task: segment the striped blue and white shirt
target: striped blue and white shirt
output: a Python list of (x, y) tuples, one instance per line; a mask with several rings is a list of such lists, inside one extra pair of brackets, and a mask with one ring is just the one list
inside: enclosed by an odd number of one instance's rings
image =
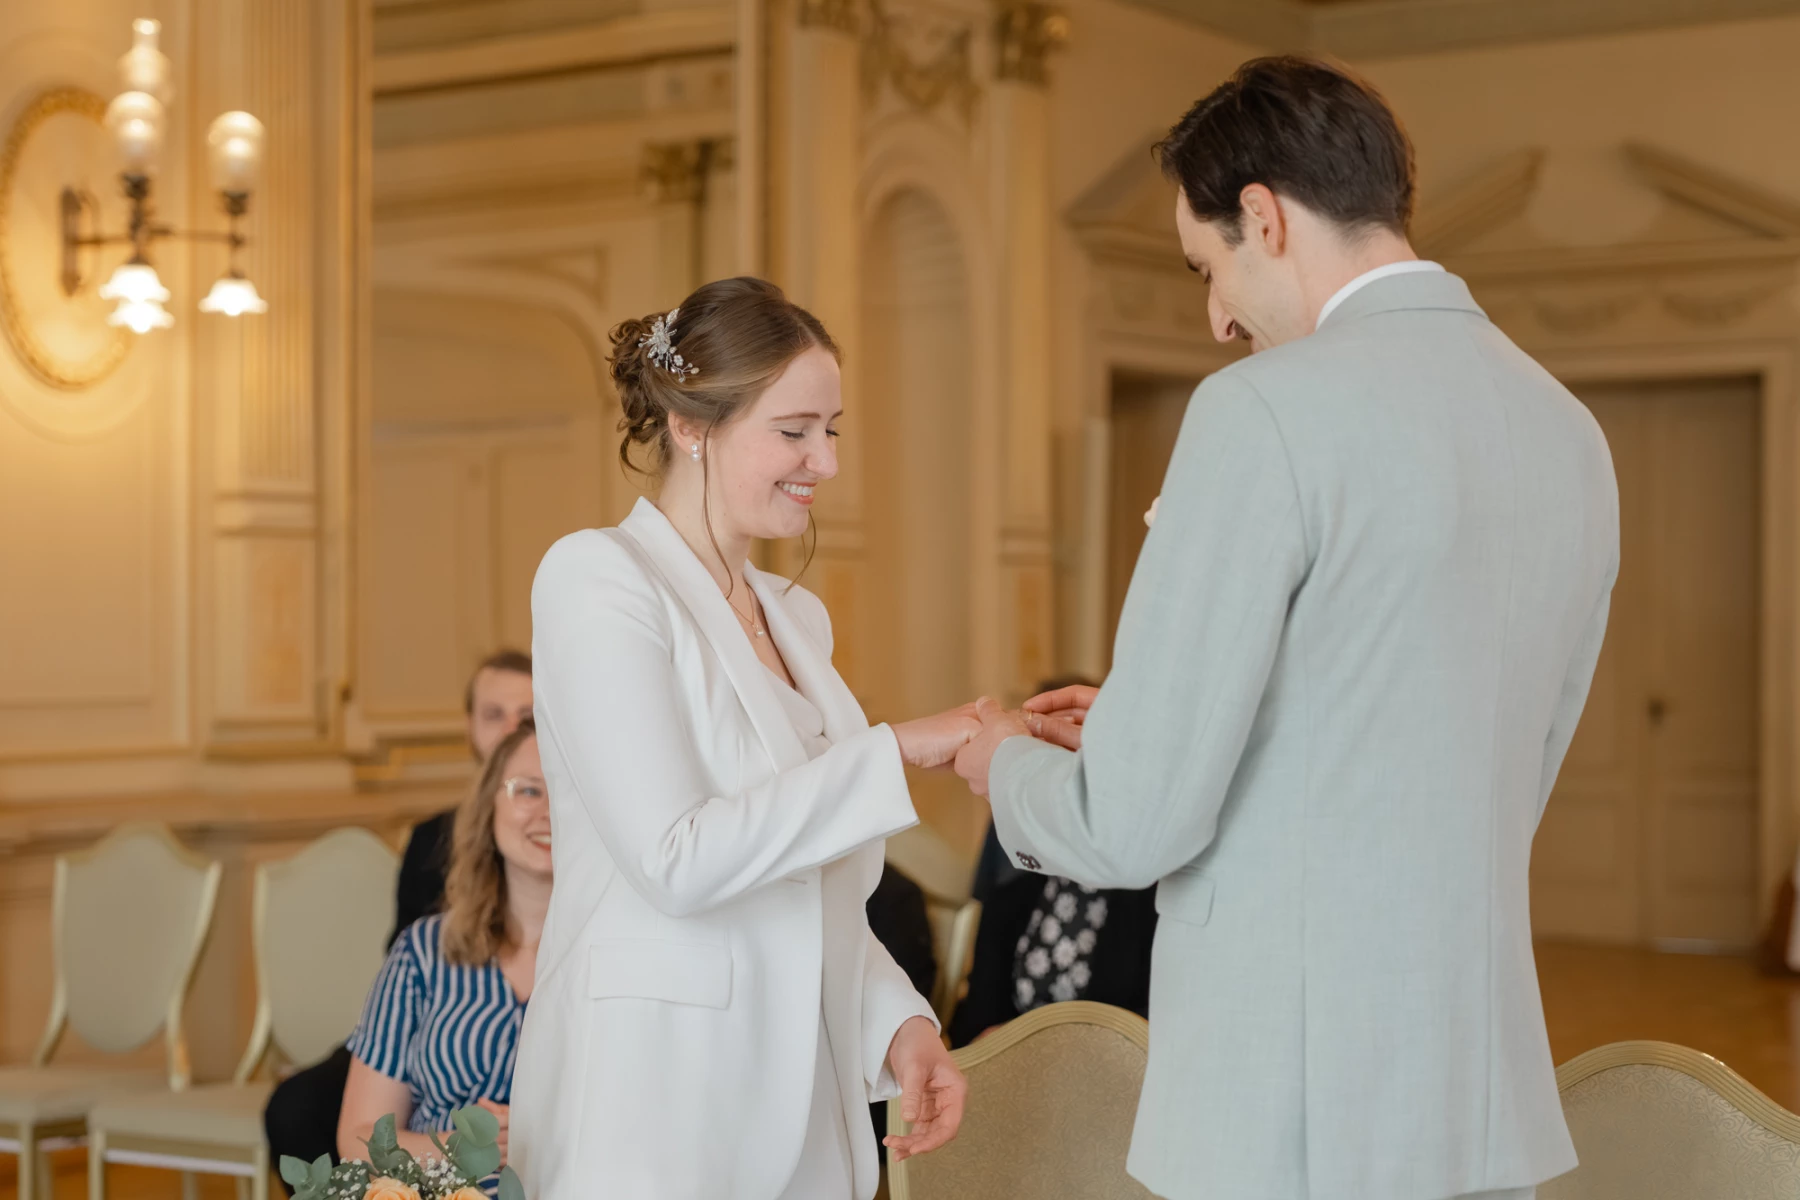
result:
[(524, 1008), (495, 958), (475, 967), (448, 963), (441, 951), (442, 914), (416, 920), (397, 936), (347, 1046), (353, 1055), (380, 1074), (409, 1085), (414, 1106), (406, 1127), (413, 1132), (446, 1131), (451, 1112), (484, 1099), (508, 1105)]

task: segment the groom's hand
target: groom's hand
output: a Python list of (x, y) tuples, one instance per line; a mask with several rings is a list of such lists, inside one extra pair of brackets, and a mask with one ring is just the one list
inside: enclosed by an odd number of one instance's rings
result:
[(1079, 751), (1082, 747), (1083, 728), (1089, 710), (1098, 694), (1099, 688), (1087, 685), (1071, 685), (1032, 697), (1023, 704), (1023, 718), (1031, 733), (1042, 740), (1072, 751)]
[(1002, 742), (1013, 736), (1031, 736), (1031, 731), (1019, 714), (1007, 711), (990, 698), (984, 697), (977, 702), (976, 713), (982, 725), (981, 732), (960, 750), (954, 768), (976, 795), (986, 797), (989, 789), (989, 772), (993, 755)]

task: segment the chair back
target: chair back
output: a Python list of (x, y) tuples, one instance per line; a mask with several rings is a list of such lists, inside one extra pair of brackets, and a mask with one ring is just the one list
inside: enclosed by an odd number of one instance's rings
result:
[(166, 1033), (171, 1087), (184, 1088), (191, 1077), (180, 1018), (196, 966), (210, 928), (221, 875), (221, 865), (185, 849), (161, 823), (133, 823), (122, 826), (89, 849), (56, 859), (53, 888), (54, 987), (51, 1019), (35, 1059), (40, 1065), (50, 1058), (65, 1026), (73, 1027), (85, 1042), (102, 1052), (123, 1053), (145, 1044), (161, 1027)]
[(1580, 1055), (1557, 1070), (1563, 1108), (1580, 1162), (1576, 1170), (1538, 1187), (1539, 1200), (1735, 1200), (1742, 1197), (1800, 1196), (1800, 1117), (1783, 1109), (1715, 1058), (1685, 1047), (1655, 1041), (1613, 1043)]
[(938, 970), (930, 1002), (941, 1024), (947, 1026), (960, 1000), (973, 965), (974, 946), (983, 907), (980, 901), (970, 900), (953, 906), (929, 897), (926, 904)]
[(259, 993), (257, 1028), (239, 1072), (240, 1079), (252, 1074), (271, 1043), (292, 1063), (307, 1066), (325, 1057), (351, 1034), (386, 953), (392, 919), (398, 862), (393, 850), (367, 829), (348, 827), (329, 832), (287, 860), (260, 865), (255, 876), (254, 927)]
[[(1045, 1196), (1079, 1196), (1087, 1200), (1152, 1200), (1151, 1193), (1126, 1174), (1125, 1165), (1147, 1059), (1149, 1024), (1129, 1011), (1091, 1002), (1073, 1001), (1035, 1009), (953, 1055), (969, 1081), (968, 1101), (958, 1138), (940, 1150), (893, 1165), (889, 1171), (892, 1200), (1037, 1200)], [(890, 1129), (905, 1132), (897, 1104), (889, 1104)]]

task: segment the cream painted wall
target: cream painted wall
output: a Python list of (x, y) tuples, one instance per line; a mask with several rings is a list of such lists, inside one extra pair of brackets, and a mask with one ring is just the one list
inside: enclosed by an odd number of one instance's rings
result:
[(1800, 201), (1800, 153), (1795, 153), (1794, 113), (1800, 112), (1800, 18), (1784, 18), (1358, 63), (1397, 108), (1416, 144), (1421, 190), (1426, 201), (1510, 152), (1531, 145), (1549, 149), (1546, 208), (1559, 190), (1570, 197), (1606, 184), (1610, 169), (1582, 163), (1583, 159), (1610, 159), (1624, 141), (1643, 140)]
[[(177, 753), (190, 737), (187, 704), (187, 467), (191, 395), (183, 368), (197, 314), (186, 308), (176, 329), (131, 347), (124, 363), (99, 385), (73, 394), (50, 388), (27, 372), (10, 341), (0, 341), (0, 513), (0, 677), (0, 800), (6, 796), (5, 764), (102, 749)], [(105, 341), (100, 302), (66, 303), (55, 283), (56, 192), (64, 182), (83, 182), (105, 197), (107, 218), (117, 223), (124, 207), (113, 199), (109, 148), (98, 126), (69, 115), (46, 125), (21, 156), (21, 175), (8, 198), (7, 251), (25, 304), (78, 316), (83, 325), (45, 339), (53, 357), (78, 359)], [(112, 61), (128, 44), (132, 4), (95, 0), (56, 6), (7, 5), (0, 9), (0, 119), (9, 127), (44, 88), (75, 84), (106, 98), (117, 90)], [(179, 220), (190, 215), (182, 179), (175, 171), (165, 192), (165, 212)], [(165, 264), (164, 278), (192, 304), (192, 288), (180, 254)], [(189, 66), (177, 47), (177, 71)]]

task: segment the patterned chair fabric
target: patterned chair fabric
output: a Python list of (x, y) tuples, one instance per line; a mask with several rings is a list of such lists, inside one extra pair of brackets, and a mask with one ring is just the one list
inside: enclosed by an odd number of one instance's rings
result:
[[(894, 1165), (890, 1177), (891, 1200), (1039, 1200), (1047, 1196), (1078, 1196), (1088, 1200), (1149, 1200), (1151, 1194), (1126, 1174), (1125, 1163), (1146, 1063), (1149, 1025), (1141, 1018), (1124, 1010), (1090, 1002), (1052, 1004), (1028, 1013), (953, 1055), (969, 1080), (968, 1104), (958, 1139), (939, 1151)], [(904, 1133), (898, 1103), (889, 1105), (890, 1128)]]
[(1580, 1160), (1577, 1170), (1539, 1187), (1539, 1200), (1738, 1200), (1751, 1197), (1800, 1197), (1800, 1117), (1786, 1111), (1716, 1059), (1685, 1047), (1656, 1042), (1622, 1042), (1595, 1049), (1563, 1065), (1557, 1072), (1564, 1110)]

